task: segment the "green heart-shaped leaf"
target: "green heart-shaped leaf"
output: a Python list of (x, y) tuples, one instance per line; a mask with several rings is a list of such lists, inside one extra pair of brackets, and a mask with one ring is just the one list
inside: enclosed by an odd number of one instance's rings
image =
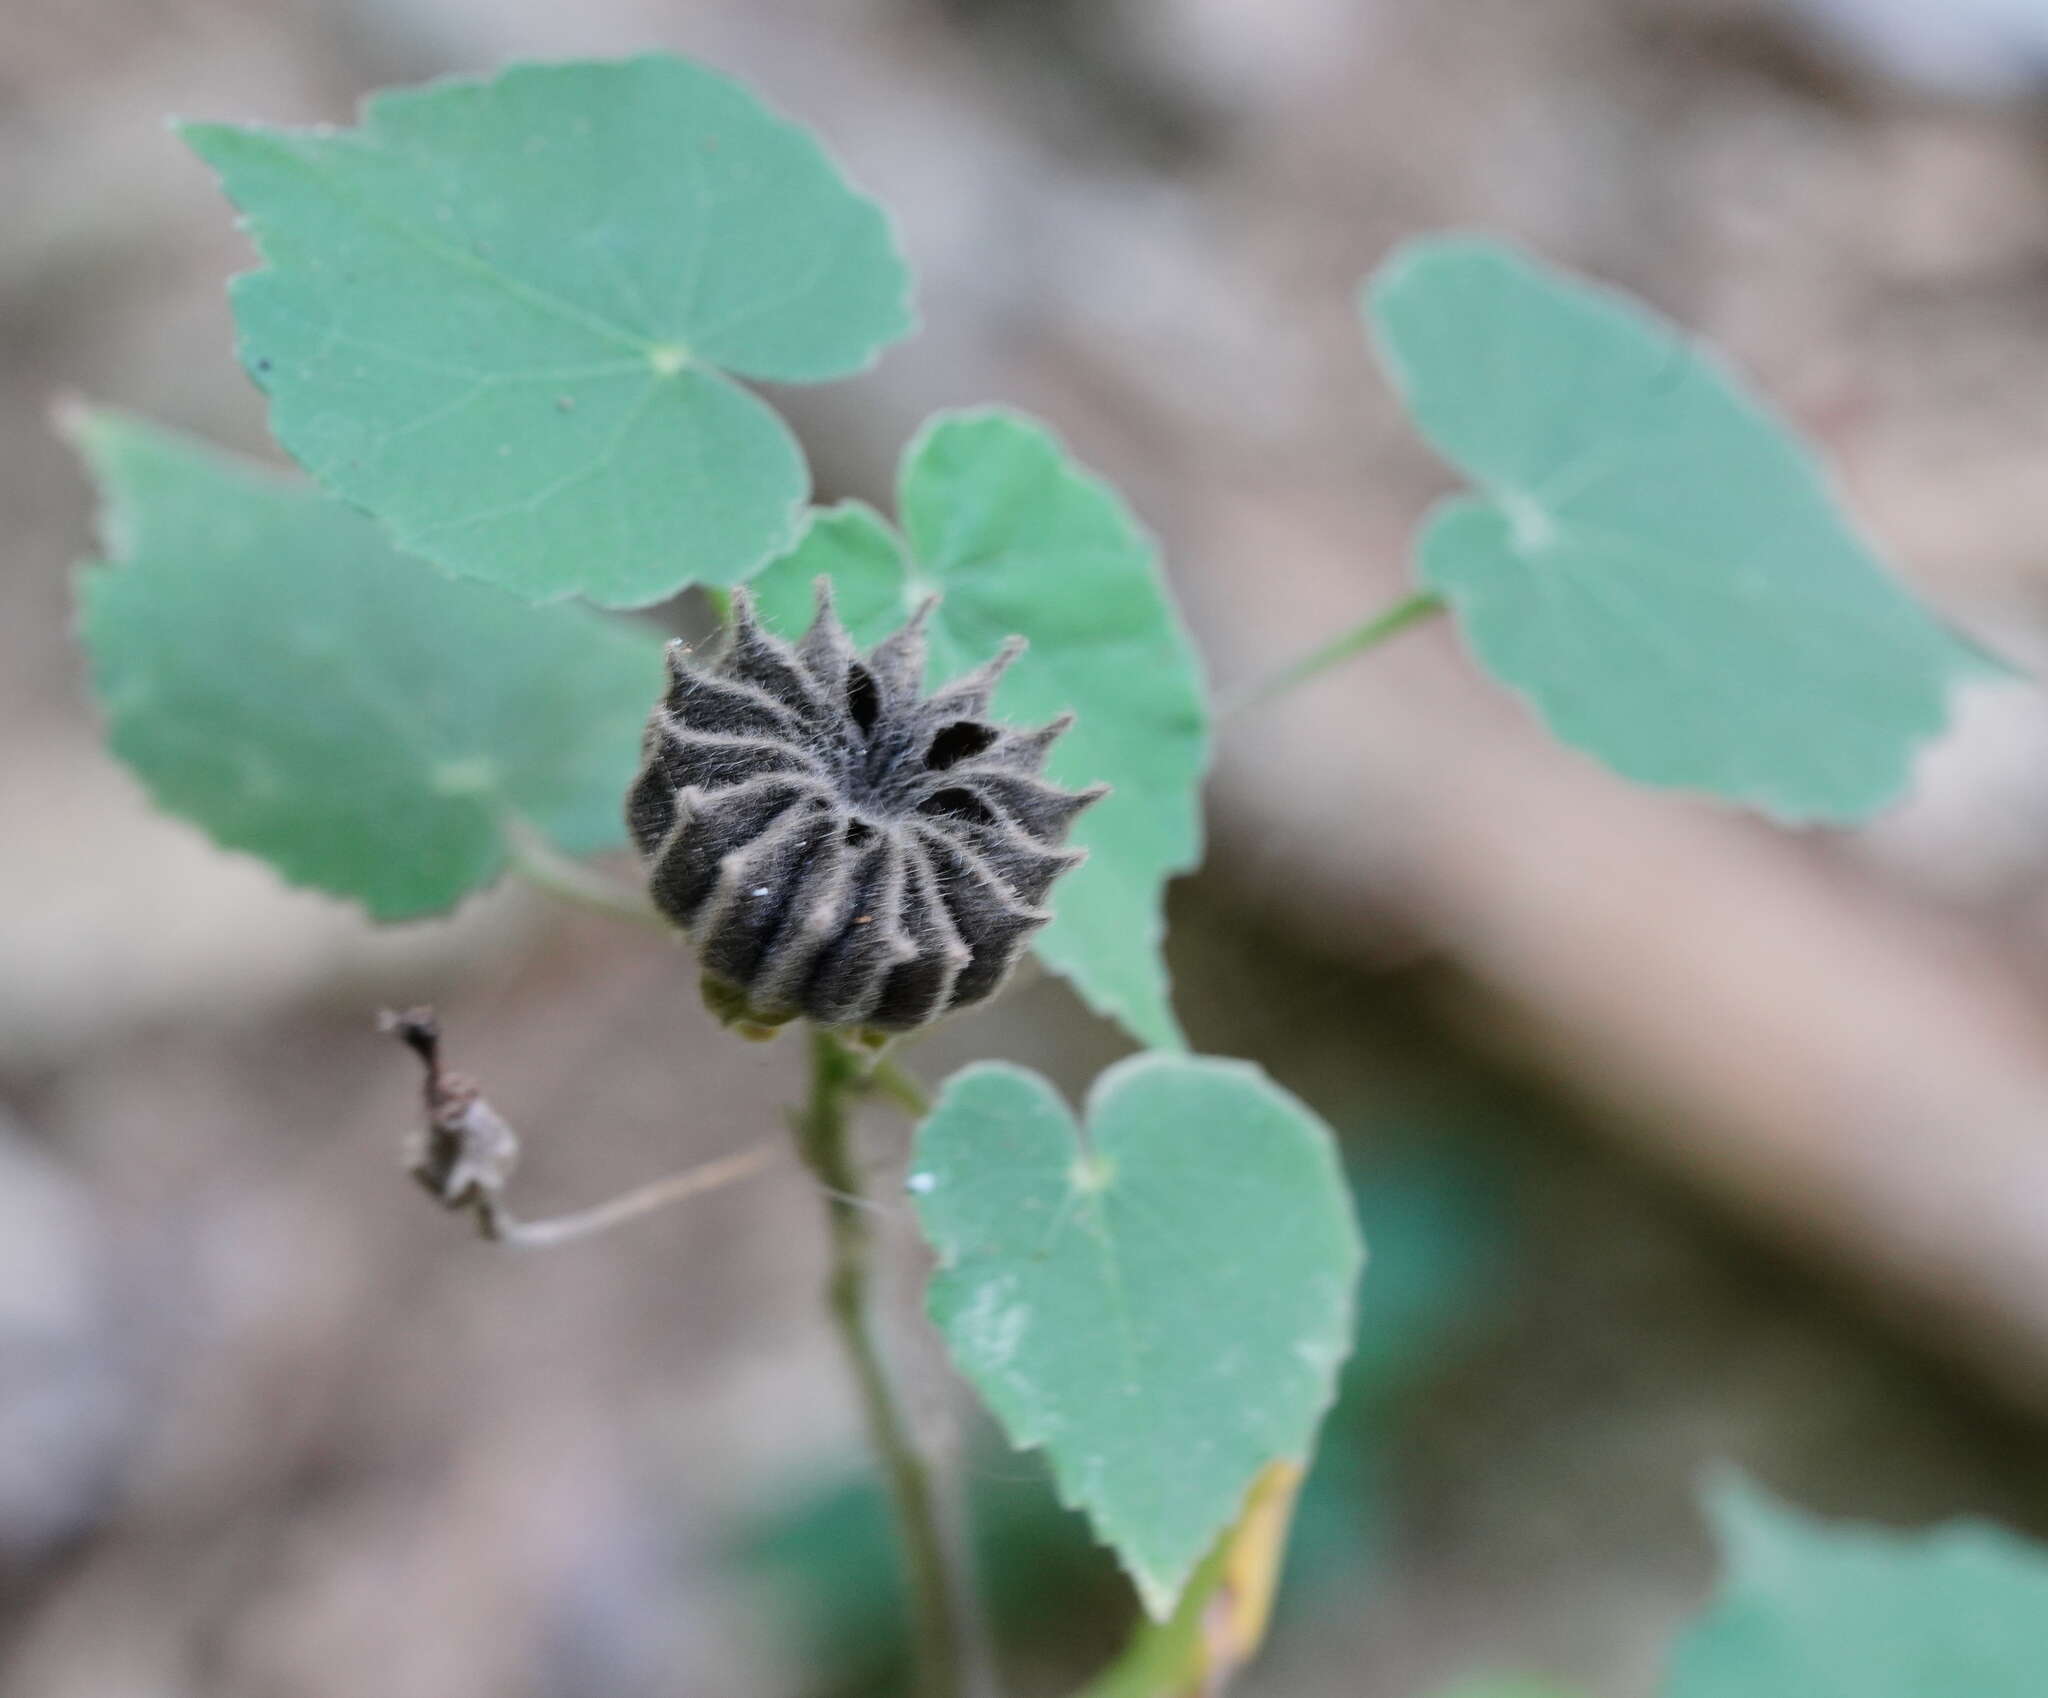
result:
[(80, 577), (81, 631), (113, 747), (165, 809), (197, 824), (224, 847), (260, 855), (289, 880), (359, 901), (378, 920), (441, 913), (504, 869), (507, 825), (521, 821), (572, 853), (594, 852), (623, 840), (620, 799), (632, 774), (641, 724), (662, 676), (657, 634), (574, 606), (535, 608), (397, 554), (371, 521), (305, 486), (129, 418), (99, 412), (72, 427), (102, 491), (105, 561)]
[(1353, 1292), (1363, 1252), (1329, 1132), (1310, 1111), (1247, 1064), (1152, 1053), (1113, 1066), (1091, 1090), (1085, 1137), (1046, 1080), (1009, 1064), (978, 1064), (951, 1079), (918, 1135), (910, 1184), (923, 1228), (939, 1259), (928, 1304), (959, 1368), (983, 1395), (1018, 1448), (1044, 1448), (1063, 1499), (1084, 1511), (1135, 1580), (1149, 1613), (1162, 1619), (1265, 1465), (1306, 1456), (1349, 1343)]
[(617, 607), (655, 601), (688, 582), (732, 583), (789, 545), (809, 480), (796, 440), (768, 406), (731, 377), (807, 383), (855, 373), (910, 328), (907, 275), (882, 210), (852, 190), (813, 138), (724, 77), (678, 58), (652, 55), (627, 60), (515, 67), (488, 81), (451, 81), (373, 98), (351, 131), (191, 125), (184, 134), (243, 212), (268, 267), (238, 279), (232, 291), (244, 363), (269, 396), (276, 437), (326, 488), (382, 518), (402, 547), (537, 601), (575, 592)]
[(1449, 602), (1479, 663), (1527, 698), (1557, 736), (1639, 782), (1709, 791), (1793, 820), (1859, 820), (1898, 797), (1917, 747), (1943, 728), (1952, 680), (1982, 662), (1890, 576), (1840, 515), (1811, 454), (1719, 361), (1638, 305), (1485, 241), (1456, 238), (1418, 242), (1390, 259), (1369, 285), (1365, 305), (1382, 359), (1422, 435), (1485, 492), (1447, 504), (1427, 526), (1418, 551), (1421, 579)]
[(1830, 1525), (1779, 1504), (1739, 1479), (1717, 1488), (1708, 1501), (1727, 1569), (1715, 1602), (1679, 1645), (1663, 1698), (2037, 1698), (2048, 1689), (2048, 1550), (1988, 1524), (1955, 1522), (1916, 1536), (1856, 1525)]
[(813, 577), (832, 576), (849, 629), (864, 643), (892, 630), (929, 593), (943, 597), (930, 627), (932, 681), (951, 679), (990, 657), (1008, 634), (1024, 635), (1031, 645), (1005, 678), (995, 708), (1006, 719), (1033, 724), (1072, 710), (1078, 721), (1053, 749), (1048, 773), (1065, 786), (1108, 782), (1111, 794), (1080, 817), (1072, 838), (1090, 854), (1053, 892), (1055, 917), (1036, 942), (1039, 955), (1093, 1006), (1151, 1045), (1181, 1046), (1162, 950), (1164, 885), (1198, 860), (1201, 847), (1200, 786), (1209, 756), (1207, 708), (1199, 660), (1177, 614), (1154, 548), (1114, 490), (1073, 462), (1053, 434), (1028, 419), (993, 410), (938, 416), (905, 452), (898, 497), (907, 542), (869, 509), (851, 503), (816, 515), (795, 550), (752, 580), (763, 619), (792, 636), (809, 620)]

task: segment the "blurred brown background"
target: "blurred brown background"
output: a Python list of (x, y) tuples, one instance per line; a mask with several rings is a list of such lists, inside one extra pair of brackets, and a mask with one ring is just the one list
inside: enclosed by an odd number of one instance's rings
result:
[[(256, 448), (261, 408), (234, 365), (222, 283), (247, 252), (165, 115), (342, 121), (366, 88), (511, 58), (676, 47), (734, 72), (826, 134), (857, 180), (896, 209), (921, 278), (925, 334), (858, 382), (787, 397), (828, 494), (881, 494), (900, 443), (930, 407), (997, 399), (1039, 411), (1124, 488), (1157, 532), (1218, 680), (1249, 678), (1400, 592), (1406, 534), (1446, 479), (1398, 421), (1353, 320), (1354, 285), (1404, 235), (1483, 224), (1631, 287), (1730, 350), (1830, 453), (1852, 506), (1905, 574), (2007, 655), (2048, 655), (2048, 5), (2022, 0), (4, 0), (0, 20), (0, 1698), (609, 1698), (890, 1691), (889, 1601), (836, 1360), (814, 1307), (817, 1202), (789, 1168), (593, 1246), (523, 1259), (474, 1243), (409, 1192), (395, 1163), (415, 1075), (369, 1028), (377, 1005), (432, 999), (530, 1149), (518, 1201), (565, 1208), (773, 1131), (794, 1058), (716, 1034), (675, 951), (507, 890), (442, 923), (383, 935), (152, 813), (99, 746), (68, 631), (67, 567), (90, 546), (87, 495), (46, 414), (69, 391)], [(1212, 863), (1175, 893), (1175, 959), (1197, 1044), (1258, 1059), (1347, 1134), (1375, 1247), (1361, 1356), (1300, 1532), (1290, 1604), (1251, 1691), (1416, 1698), (1479, 1668), (1542, 1670), (1608, 1698), (1642, 1698), (1709, 1569), (1690, 1494), (1703, 1465), (1733, 1458), (1817, 1508), (1913, 1521), (1969, 1510), (2048, 1530), (2048, 699), (2013, 687), (1972, 696), (1908, 805), (1860, 834), (1791, 836), (1692, 800), (1635, 793), (1542, 738), (1435, 627), (1228, 728), (1213, 789)], [(1021, 1693), (1056, 1690), (1115, 1642), (1122, 1601), (1016, 1460), (971, 1447)], [(1120, 1046), (1043, 979), (922, 1046), (922, 1069), (1003, 1053), (1080, 1084)], [(960, 1412), (915, 1312), (915, 1252), (899, 1231), (899, 1325), (934, 1428)], [(902, 1134), (878, 1123), (870, 1149), (886, 1199)]]

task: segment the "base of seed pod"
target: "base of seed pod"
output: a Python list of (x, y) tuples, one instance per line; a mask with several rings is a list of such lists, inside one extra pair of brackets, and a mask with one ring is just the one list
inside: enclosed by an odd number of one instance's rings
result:
[(700, 978), (700, 991), (706, 1007), (723, 1026), (749, 1041), (764, 1042), (776, 1036), (781, 1029), (797, 1017), (795, 1013), (768, 1015), (759, 1012), (750, 1006), (742, 989), (707, 973)]
[[(710, 974), (700, 976), (700, 993), (708, 1010), (723, 1026), (749, 1041), (766, 1042), (802, 1016), (799, 1012), (763, 1013), (750, 1005), (743, 990)], [(876, 1056), (887, 1049), (901, 1034), (859, 1025), (830, 1028), (843, 1040)]]

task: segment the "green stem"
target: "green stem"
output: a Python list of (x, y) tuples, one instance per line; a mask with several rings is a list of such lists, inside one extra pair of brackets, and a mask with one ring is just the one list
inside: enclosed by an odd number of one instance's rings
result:
[(799, 1151), (825, 1194), (831, 1249), (827, 1302), (855, 1380), (870, 1441), (890, 1494), (911, 1598), (919, 1698), (972, 1698), (988, 1689), (987, 1665), (962, 1541), (950, 1536), (931, 1470), (912, 1436), (871, 1317), (872, 1214), (863, 1196), (849, 1136), (851, 1106), (875, 1084), (872, 1060), (827, 1029), (810, 1029), (811, 1082), (807, 1106), (793, 1118)]
[(923, 1083), (888, 1056), (883, 1054), (870, 1064), (866, 1077), (867, 1088), (874, 1094), (888, 1100), (914, 1120), (921, 1120), (932, 1111), (932, 1098)]
[(1446, 611), (1448, 605), (1435, 592), (1416, 592), (1294, 662), (1235, 691), (1226, 693), (1218, 704), (1218, 718), (1227, 717), (1261, 705), (1288, 692), (1314, 676), (1376, 646), (1415, 625)]
[(508, 819), (504, 829), (512, 870), (524, 880), (559, 900), (652, 929), (671, 933), (673, 929), (638, 888), (615, 882), (560, 851), (524, 822)]

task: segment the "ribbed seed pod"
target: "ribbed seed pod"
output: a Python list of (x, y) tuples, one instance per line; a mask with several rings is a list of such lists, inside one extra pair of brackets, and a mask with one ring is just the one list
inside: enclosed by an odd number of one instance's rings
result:
[(1086, 854), (1063, 846), (1073, 819), (1107, 788), (1068, 791), (1040, 776), (1049, 750), (1073, 716), (1028, 731), (1003, 726), (985, 717), (998, 680), (1025, 644), (1013, 637), (983, 666), (926, 697), (921, 694), (930, 602), (863, 658), (834, 613), (829, 580), (819, 578), (815, 619), (794, 646), (762, 629), (746, 589), (732, 591), (730, 627), (717, 654), (699, 664), (679, 642), (669, 648), (670, 687), (646, 729), (642, 765), (627, 798), (627, 824), (647, 864), (653, 901), (697, 946), (711, 1003), (728, 1017), (769, 1025), (804, 1016), (820, 1024), (900, 1032), (992, 996), (1035, 932), (1052, 917), (1044, 904), (1053, 882)]

